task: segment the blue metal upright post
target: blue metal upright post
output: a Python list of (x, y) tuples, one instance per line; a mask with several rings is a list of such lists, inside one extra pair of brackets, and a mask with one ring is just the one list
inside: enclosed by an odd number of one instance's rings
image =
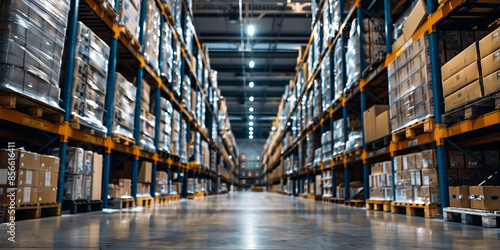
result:
[[(393, 155), (391, 158), (391, 169), (393, 181), (392, 184), (392, 190), (393, 196), (392, 201), (396, 201), (396, 183), (395, 166), (395, 160)], [(399, 161), (398, 164), (401, 164)]]
[(391, 15), (390, 4), (390, 0), (384, 0), (384, 18), (385, 30), (386, 48), (387, 54), (393, 53), (392, 52), (392, 24)]
[[(429, 33), (429, 42), (431, 58), (431, 65), (433, 89), (435, 124), (442, 124), (441, 115), (444, 113), (443, 102), (444, 104), (443, 95), (441, 73), (441, 66), (439, 56), (439, 49), (436, 31)], [(449, 198), (448, 175), (446, 164), (446, 154), (444, 145), (444, 141), (436, 141), (437, 160), (439, 184), (440, 190), (441, 210), (444, 208), (449, 207)], [(435, 1), (431, 0), (427, 0), (427, 9), (428, 13), (432, 13), (436, 10)]]
[[(345, 59), (346, 53), (345, 49), (346, 43), (346, 39), (345, 35), (341, 29), (341, 33), (342, 32), (340, 36), (341, 42), (341, 54), (342, 76), (343, 88), (344, 90), (346, 85), (347, 79), (346, 72), (346, 57)], [(342, 100), (343, 112), (343, 129), (344, 143), (346, 143), (348, 139), (348, 115), (346, 103), (345, 104), (345, 97), (342, 97), (344, 100)], [(344, 165), (344, 171), (345, 195), (345, 199), (348, 199), (350, 194), (349, 187), (349, 177), (347, 165)]]
[[(137, 75), (136, 84), (136, 102), (134, 122), (134, 137), (136, 146), (140, 146), (141, 124), (141, 114), (142, 88), (143, 72), (143, 68), (139, 67)], [(142, 47), (141, 55), (144, 55), (145, 33), (145, 25), (146, 11), (147, 7), (146, 0), (141, 0), (141, 11), (140, 16), (139, 27), (141, 27), (139, 34), (139, 42)], [(137, 191), (138, 176), (139, 162), (139, 157), (134, 157), (132, 176), (131, 180), (132, 184), (131, 189), (131, 195), (136, 199)]]
[[(79, 0), (71, 0), (70, 5), (70, 9), (68, 18), (67, 35), (65, 45), (66, 51), (65, 58), (67, 58), (64, 68), (64, 72), (73, 72), (74, 68), (74, 63), (75, 47), (77, 31), (77, 24), (79, 8)], [(58, 187), (57, 196), (56, 198), (58, 202), (62, 202), (64, 194), (64, 186), (66, 162), (67, 150), (67, 137), (61, 136), (61, 139), (59, 149), (59, 157), (60, 159), (59, 164)], [(65, 111), (64, 120), (65, 124), (69, 122), (71, 105), (71, 94), (73, 83), (73, 74), (65, 74), (62, 91), (62, 107)]]
[(336, 191), (336, 186), (335, 171), (332, 165), (331, 175), (332, 193), (332, 197), (337, 198)]

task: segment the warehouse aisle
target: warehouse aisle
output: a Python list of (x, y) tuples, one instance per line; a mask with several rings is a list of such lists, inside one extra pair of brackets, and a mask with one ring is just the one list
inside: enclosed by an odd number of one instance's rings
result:
[[(480, 227), (449, 223), (429, 219), (349, 208), (339, 205), (329, 204), (275, 194), (241, 192), (233, 194), (213, 196), (194, 201), (190, 200), (142, 212), (127, 212), (80, 214), (76, 216), (64, 216), (18, 222), (16, 226), (16, 244), (5, 243), (6, 237), (0, 237), (0, 247), (20, 247), (75, 248), (79, 247), (126, 248), (236, 249), (308, 249), (355, 248), (359, 249), (378, 248), (386, 249), (391, 247), (401, 249), (458, 248), (493, 249), (499, 245), (500, 229), (490, 229), (484, 230)], [(0, 231), (5, 232), (6, 225), (0, 225)]]

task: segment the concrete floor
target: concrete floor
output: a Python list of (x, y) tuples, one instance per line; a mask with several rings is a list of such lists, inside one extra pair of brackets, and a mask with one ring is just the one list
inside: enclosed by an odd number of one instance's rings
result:
[(196, 200), (184, 201), (142, 211), (130, 212), (99, 212), (16, 222), (16, 243), (7, 242), (6, 225), (0, 225), (0, 248), (59, 248), (63, 249), (78, 248), (138, 248), (223, 249), (330, 249), (334, 248), (371, 249), (500, 249), (500, 229), (490, 229), (431, 219), (349, 208), (338, 205), (268, 193), (237, 192), (233, 194), (212, 196)]

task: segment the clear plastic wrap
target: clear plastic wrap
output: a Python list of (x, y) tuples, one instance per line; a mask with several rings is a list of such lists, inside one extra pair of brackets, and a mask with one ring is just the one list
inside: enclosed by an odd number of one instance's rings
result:
[(155, 148), (153, 139), (146, 136), (141, 135), (140, 145), (140, 149), (147, 152), (151, 153), (155, 153), (156, 151), (156, 146)]
[(322, 162), (322, 149), (321, 147), (314, 150), (314, 157), (313, 166), (320, 166), (320, 165)]
[(348, 138), (345, 145), (345, 151), (346, 153), (351, 151), (354, 150), (354, 149), (362, 146), (362, 132), (357, 131), (353, 131), (349, 133)]
[(315, 25), (317, 26), (313, 34), (313, 59), (312, 57), (313, 63), (313, 69), (315, 69), (319, 66), (318, 64), (322, 50), (322, 41), (321, 36), (322, 22), (320, 21)]
[(327, 48), (328, 46), (328, 41), (333, 38), (332, 26), (331, 22), (332, 14), (331, 4), (331, 0), (328, 0), (324, 6), (323, 9), (323, 20), (322, 18), (323, 24), (323, 39), (322, 37), (323, 44), (323, 48)]
[(168, 82), (172, 82), (173, 55), (172, 42), (172, 32), (169, 28), (168, 25), (164, 25), (162, 32), (162, 64), (161, 75), (165, 77), (166, 78)]
[(173, 56), (173, 78), (171, 84), (173, 89), (175, 93), (179, 96), (181, 95), (181, 66), (182, 68), (181, 61), (182, 59), (181, 48), (180, 44), (177, 42), (175, 42), (175, 48)]
[(114, 104), (113, 127), (112, 134), (120, 134), (133, 139), (135, 110), (136, 94), (136, 87), (122, 76), (120, 73), (115, 73), (115, 89)]
[(135, 39), (137, 40), (139, 39), (140, 27), (139, 25), (140, 11), (141, 6), (140, 3), (136, 3), (135, 4), (133, 0), (122, 0), (121, 3), (119, 13), (119, 21), (118, 21), (120, 25), (124, 25), (130, 32)]
[(184, 31), (184, 41), (188, 52), (192, 54), (192, 50), (193, 44), (194, 27), (190, 16), (188, 15), (186, 15), (186, 28)]
[(335, 72), (334, 89), (335, 95), (332, 101), (332, 103), (338, 100), (342, 94), (343, 92), (343, 84), (342, 63), (342, 49), (341, 42), (337, 41), (334, 48), (334, 60), (335, 64), (334, 71)]
[(322, 111), (326, 111), (331, 105), (332, 101), (331, 96), (331, 67), (329, 58), (327, 56), (326, 60), (323, 60), (321, 70), (321, 78), (322, 82), (321, 87), (321, 91), (323, 100), (322, 105)]
[(146, 18), (146, 22), (145, 26), (146, 30), (145, 34), (144, 57), (145, 61), (152, 66), (155, 72), (159, 73), (159, 53), (160, 49), (159, 46), (161, 34), (160, 24), (161, 20), (161, 13), (159, 9), (155, 0), (147, 0)]

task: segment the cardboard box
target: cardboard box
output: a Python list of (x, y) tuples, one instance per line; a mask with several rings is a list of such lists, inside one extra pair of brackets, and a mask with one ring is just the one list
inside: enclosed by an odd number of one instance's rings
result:
[(470, 186), (477, 185), (484, 180), (480, 170), (476, 169), (460, 169), (459, 172), (459, 178), (461, 182), (462, 185), (468, 185)]
[[(374, 105), (364, 112), (363, 116), (363, 120), (365, 131), (365, 142), (371, 142), (376, 140), (380, 138), (377, 134), (377, 126), (378, 126), (377, 122), (376, 117), (382, 113), (389, 110), (389, 106), (387, 105)], [(389, 123), (388, 118), (387, 116), (387, 121), (384, 122), (380, 125), (383, 127)]]
[(166, 172), (162, 171), (157, 171), (156, 174), (156, 184), (159, 185), (168, 184), (168, 176)]
[(488, 96), (489, 95), (500, 91), (500, 70), (499, 70), (483, 78), (483, 82), (484, 96)]
[(9, 181), (8, 180), (8, 170), (6, 169), (0, 169), (0, 186), (13, 187), (36, 187), (38, 186), (39, 178), (39, 171), (35, 170), (19, 169), (16, 170), (16, 173), (15, 186), (11, 186)]
[(426, 20), (427, 16), (427, 9), (426, 4), (424, 0), (419, 0), (413, 9), (405, 22), (403, 26), (403, 34), (406, 40), (409, 40), (421, 24)]
[(421, 171), (419, 170), (411, 170), (410, 173), (411, 178), (410, 180), (410, 184), (413, 186), (421, 186), (422, 184)]
[(487, 165), (495, 167), (500, 167), (500, 162), (499, 151), (489, 150), (485, 151), (483, 151), (483, 160)]
[(36, 204), (38, 199), (38, 191), (37, 187), (19, 187), (17, 188), (16, 199), (16, 205), (29, 204)]
[(138, 182), (143, 183), (151, 183), (152, 173), (152, 162), (142, 161), (141, 164), (139, 171), (138, 180)]
[(8, 169), (9, 165), (9, 161), (13, 159), (14, 161), (14, 165), (16, 169), (21, 169), (40, 170), (40, 155), (35, 153), (27, 152), (20, 149), (17, 149), (12, 152), (5, 150), (1, 151), (0, 156), (0, 169)]
[(48, 172), (39, 172), (38, 183), (37, 187), (57, 187), (58, 177), (58, 173)]
[(500, 210), (500, 201), (499, 197), (500, 193), (500, 186), (470, 186), (469, 189), (470, 197), (470, 202), (471, 208), (475, 209), (494, 210)]
[(481, 161), (482, 161), (482, 151), (469, 151), (470, 154), (479, 160), (480, 161), (477, 161), (472, 158), (468, 156), (466, 156), (466, 168), (481, 169), (483, 166), (478, 162)]
[(447, 80), (443, 81), (443, 98), (450, 95), (465, 86), (471, 83), (480, 78), (479, 69), (479, 64), (476, 60), (474, 62), (447, 79)]
[(423, 156), (422, 152), (417, 153), (413, 154), (415, 155), (416, 169), (422, 169), (423, 167)]
[(92, 177), (89, 175), (84, 175), (83, 178), (83, 195), (84, 199), (90, 199), (92, 195)]
[(431, 150), (426, 150), (421, 152), (422, 160), (422, 169), (430, 168), (434, 168), (436, 167), (435, 162), (436, 164), (436, 153), (434, 149), (429, 149)]
[(382, 170), (381, 164), (379, 163), (375, 163), (373, 164), (372, 165), (371, 170), (371, 174), (378, 174), (383, 173)]
[(48, 155), (40, 155), (40, 171), (47, 172), (45, 171), (52, 172), (59, 172), (59, 157)]
[(395, 173), (394, 180), (396, 184), (396, 185), (400, 185), (401, 184), (397, 184), (403, 180), (403, 171), (396, 171)]
[(416, 159), (415, 154), (408, 154), (403, 156), (403, 170), (417, 169), (416, 168)]
[(66, 169), (66, 173), (73, 174), (83, 174), (84, 172), (84, 150), (81, 148), (68, 148), (67, 156)]
[(385, 196), (385, 191), (384, 193), (385, 189), (384, 188), (380, 188), (376, 187), (378, 188), (371, 188), (370, 191), (370, 198), (384, 198)]
[(402, 165), (403, 163), (402, 156), (397, 156), (395, 157), (394, 158), (394, 171), (402, 171), (403, 169), (403, 165)]
[(37, 202), (40, 203), (52, 203), (56, 202), (57, 192), (57, 187), (55, 186), (51, 186), (53, 187), (38, 187), (37, 190)]
[(384, 161), (386, 162), (382, 162), (380, 165), (382, 173), (385, 174), (392, 173), (392, 166), (391, 161)]
[(452, 168), (464, 168), (465, 164), (464, 155), (462, 152), (458, 151), (448, 151), (449, 161), (449, 167)]
[(438, 175), (437, 169), (423, 169), (421, 170), (422, 180), (422, 185), (425, 186), (439, 186)]
[(123, 187), (121, 187), (114, 185), (110, 185), (108, 188), (108, 195), (112, 197), (118, 198), (122, 196), (123, 196)]
[(85, 175), (92, 175), (92, 166), (93, 152), (91, 151), (84, 151), (84, 165), (83, 170)]
[(390, 135), (391, 131), (390, 122), (390, 114), (389, 110), (387, 110), (377, 115), (376, 120), (376, 135), (377, 139), (382, 138), (388, 135)]
[(481, 59), (481, 62), (482, 76), (487, 76), (496, 71), (500, 69), (500, 49), (499, 49), (494, 52)]
[(118, 186), (121, 187), (122, 187), (122, 196), (125, 195), (131, 195), (131, 180), (129, 179), (119, 179), (118, 182)]
[(440, 194), (439, 187), (435, 186), (422, 186), (421, 189), (423, 199), (425, 203), (432, 204), (439, 204), (440, 202)]
[(416, 202), (422, 202), (424, 199), (421, 188), (423, 187), (418, 186), (414, 186), (413, 189), (413, 201)]
[(479, 60), (477, 49), (477, 43), (474, 43), (454, 57), (441, 67), (442, 80), (445, 81), (466, 67), (474, 62)]
[(84, 187), (83, 179), (83, 175), (66, 175), (65, 177), (66, 179), (64, 185), (64, 199), (72, 200), (83, 199), (84, 197), (83, 189)]
[(391, 174), (386, 174), (385, 181), (386, 179), (386, 186), (388, 187), (392, 187), (393, 183), (393, 175)]
[(90, 200), (100, 200), (101, 198), (102, 182), (102, 174), (103, 160), (103, 156), (97, 153), (93, 153), (92, 166), (92, 187)]
[(395, 40), (392, 46), (392, 49), (394, 52), (398, 50), (400, 48), (405, 44), (406, 40), (404, 36), (405, 35), (401, 35), (396, 41)]
[(459, 185), (459, 176), (458, 169), (448, 169), (448, 184), (451, 186), (455, 185)]
[(491, 53), (499, 48), (500, 48), (500, 40), (499, 38), (500, 28), (497, 28), (497, 29), (489, 34), (479, 41), (479, 49), (481, 57), (482, 58), (484, 58)]
[(470, 208), (469, 193), (469, 186), (457, 186), (453, 187), (451, 186), (449, 187), (450, 207), (465, 208)]
[(445, 98), (445, 113), (452, 110), (466, 105), (476, 100), (481, 98), (482, 96), (481, 86), (479, 80), (476, 81), (459, 90)]

